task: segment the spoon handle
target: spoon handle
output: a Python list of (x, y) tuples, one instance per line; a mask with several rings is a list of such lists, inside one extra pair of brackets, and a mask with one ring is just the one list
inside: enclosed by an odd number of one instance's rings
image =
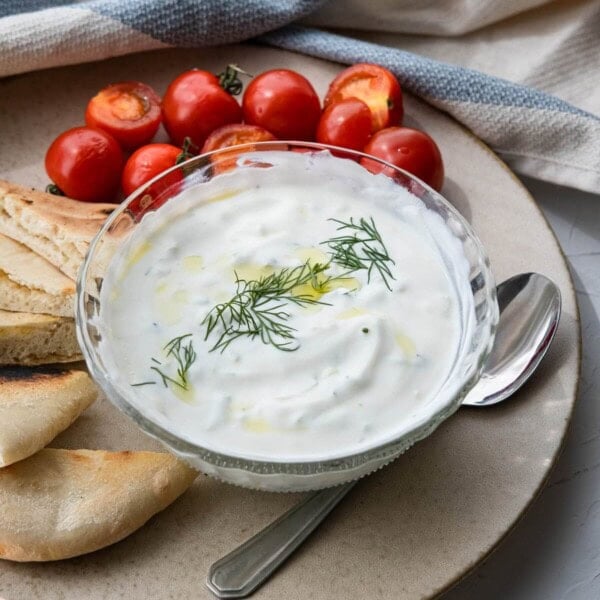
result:
[(230, 553), (213, 564), (208, 573), (207, 586), (218, 598), (242, 598), (247, 596), (267, 580), (270, 576), (302, 543), (351, 489), (356, 482), (325, 489), (310, 495), (261, 531)]

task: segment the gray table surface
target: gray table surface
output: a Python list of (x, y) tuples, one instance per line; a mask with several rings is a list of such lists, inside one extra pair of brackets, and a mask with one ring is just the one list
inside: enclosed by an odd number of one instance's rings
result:
[(594, 600), (600, 598), (600, 366), (598, 357), (600, 345), (600, 196), (526, 179), (524, 183), (538, 202), (553, 228), (568, 259), (577, 293), (581, 319), (583, 359), (578, 399), (562, 453), (545, 488), (517, 526), (490, 557), (466, 579), (445, 595), (442, 600)]

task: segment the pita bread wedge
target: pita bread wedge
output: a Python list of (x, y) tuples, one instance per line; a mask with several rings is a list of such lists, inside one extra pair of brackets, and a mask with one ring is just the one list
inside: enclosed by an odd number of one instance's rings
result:
[(142, 452), (108, 452), (97, 450), (73, 450), (45, 449), (31, 457), (0, 470), (0, 558), (16, 561), (43, 561), (63, 559), (87, 553), (119, 541), (143, 525), (148, 519), (171, 503), (191, 485), (197, 473), (181, 461), (166, 453)]
[(48, 314), (58, 316), (72, 317), (75, 292), (75, 282), (47, 261), (25, 246), (5, 236), (0, 233), (0, 309)]
[(46, 364), (56, 362), (74, 362), (82, 358), (76, 337), (74, 320), (70, 318), (31, 313), (0, 310), (0, 365), (21, 364), (25, 365)]
[(55, 365), (39, 367), (4, 367), (0, 369), (0, 468), (28, 457), (47, 445), (57, 435), (71, 425), (77, 418), (97, 397), (97, 388), (87, 373), (83, 368), (63, 367)]
[(37, 191), (5, 181), (0, 180), (0, 232), (32, 249), (71, 278), (76, 279), (79, 267), (92, 238), (116, 205), (112, 204), (86, 203)]

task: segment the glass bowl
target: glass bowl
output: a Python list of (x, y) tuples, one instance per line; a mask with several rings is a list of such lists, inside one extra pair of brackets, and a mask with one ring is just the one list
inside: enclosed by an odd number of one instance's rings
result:
[(145, 215), (157, 211), (167, 202), (176, 202), (179, 192), (210, 180), (226, 170), (237, 169), (270, 168), (269, 157), (278, 152), (328, 152), (340, 158), (356, 161), (365, 154), (314, 143), (276, 141), (256, 143), (220, 150), (196, 157), (166, 171), (137, 190), (112, 213), (91, 243), (79, 274), (77, 285), (76, 320), (78, 339), (90, 373), (112, 402), (148, 434), (161, 442), (172, 452), (203, 472), (227, 482), (253, 488), (274, 491), (296, 491), (317, 489), (351, 481), (382, 467), (432, 432), (459, 407), (463, 398), (480, 377), (483, 366), (492, 346), (498, 317), (495, 285), (484, 249), (468, 223), (441, 195), (407, 172), (372, 157), (397, 184), (408, 189), (431, 211), (440, 216), (442, 225), (459, 244), (468, 267), (461, 270), (447, 264), (452, 284), (463, 292), (458, 294), (461, 329), (459, 346), (452, 368), (436, 397), (421, 410), (417, 420), (400, 430), (394, 438), (366, 450), (325, 460), (293, 462), (263, 461), (218, 452), (192, 443), (140, 411), (130, 399), (132, 391), (123, 387), (104, 362), (98, 347), (102, 341), (101, 323), (103, 313), (100, 292), (104, 277), (114, 254), (129, 238)]

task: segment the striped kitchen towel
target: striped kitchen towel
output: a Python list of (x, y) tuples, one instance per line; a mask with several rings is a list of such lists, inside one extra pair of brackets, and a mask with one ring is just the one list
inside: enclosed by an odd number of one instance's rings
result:
[(527, 175), (593, 192), (600, 191), (600, 118), (547, 93), (473, 70), (448, 64), (398, 49), (292, 24), (326, 4), (331, 13), (333, 3), (320, 0), (91, 0), (76, 2), (69, 0), (1, 0), (0, 5), (0, 77), (46, 67), (96, 60), (126, 53), (172, 46), (200, 47), (258, 38), (260, 42), (342, 63), (375, 62), (390, 68), (399, 78), (404, 88), (455, 117), (498, 152), (516, 170)]

